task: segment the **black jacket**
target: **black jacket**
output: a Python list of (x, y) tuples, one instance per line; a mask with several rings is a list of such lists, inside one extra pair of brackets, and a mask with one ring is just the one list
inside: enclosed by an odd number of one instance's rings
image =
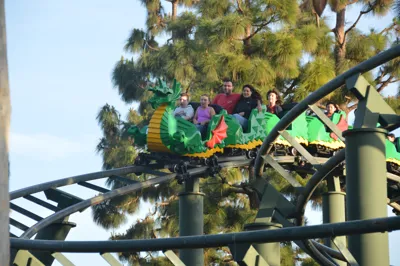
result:
[(248, 119), (252, 110), (257, 107), (257, 100), (252, 98), (247, 98), (241, 97), (237, 104), (236, 105), (233, 114), (243, 112), (245, 113), (244, 116), (247, 120)]

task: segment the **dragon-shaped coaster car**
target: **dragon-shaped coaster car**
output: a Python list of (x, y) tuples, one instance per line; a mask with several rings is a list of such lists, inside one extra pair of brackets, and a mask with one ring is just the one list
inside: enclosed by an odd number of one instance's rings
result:
[[(264, 139), (281, 119), (277, 115), (266, 112), (265, 105), (260, 113), (257, 109), (252, 110), (248, 122), (247, 131), (243, 129), (235, 118), (227, 114), (226, 110), (222, 110), (212, 118), (208, 125), (206, 136), (203, 140), (201, 134), (193, 123), (172, 115), (181, 93), (180, 83), (174, 80), (171, 88), (159, 78), (156, 86), (148, 89), (154, 93), (149, 101), (155, 110), (148, 126), (140, 128), (133, 126), (129, 128), (128, 133), (134, 140), (135, 145), (143, 148), (147, 146), (147, 151), (156, 154), (166, 154), (196, 158), (209, 158), (218, 153), (225, 153), (229, 150), (242, 151), (256, 151), (257, 146), (261, 146)], [(344, 148), (344, 144), (334, 133), (329, 131), (321, 120), (315, 116), (309, 116), (304, 112), (292, 122), (286, 130), (293, 138), (313, 154), (329, 158), (335, 151)], [(396, 143), (386, 142), (386, 149), (387, 162), (394, 172), (400, 172), (400, 139), (396, 139)], [(294, 155), (291, 144), (280, 135), (274, 142), (276, 155)], [(333, 114), (331, 120), (342, 131), (349, 128), (346, 121), (346, 116), (344, 112)], [(283, 112), (280, 117), (289, 111), (293, 104), (283, 106)]]
[(225, 148), (233, 148), (249, 150), (253, 149), (261, 145), (263, 140), (266, 136), (265, 128), (266, 124), (265, 115), (266, 115), (265, 108), (261, 113), (254, 109), (249, 117), (248, 126), (248, 131), (244, 132), (241, 126), (236, 119), (231, 116), (224, 110), (213, 116), (208, 125), (207, 131), (205, 139), (202, 139), (201, 134), (193, 123), (184, 119), (173, 115), (176, 102), (179, 99), (181, 91), (180, 83), (174, 80), (172, 88), (169, 88), (164, 81), (158, 78), (158, 84), (154, 87), (148, 89), (154, 93), (152, 97), (149, 101), (155, 111), (148, 125), (140, 129), (136, 126), (132, 126), (127, 132), (135, 139), (135, 145), (142, 146), (147, 145), (147, 150), (151, 152), (163, 152), (192, 157), (205, 158), (210, 157), (216, 153), (223, 153)]

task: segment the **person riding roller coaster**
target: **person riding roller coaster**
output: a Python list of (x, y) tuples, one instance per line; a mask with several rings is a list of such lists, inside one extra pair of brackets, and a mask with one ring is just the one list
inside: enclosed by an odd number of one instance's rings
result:
[(234, 88), (233, 85), (232, 81), (228, 79), (224, 79), (223, 85), (224, 93), (221, 93), (217, 95), (216, 96), (212, 102), (212, 104), (218, 105), (220, 106), (227, 111), (228, 114), (232, 114), (236, 105), (238, 102), (242, 94), (232, 93)]
[(257, 108), (260, 113), (262, 109), (261, 105), (262, 101), (261, 96), (257, 90), (251, 85), (244, 85), (242, 90), (242, 94), (237, 104), (236, 105), (232, 115), (240, 124), (244, 130), (245, 131), (247, 130), (247, 126), (249, 117), (253, 109)]
[(279, 115), (283, 110), (281, 106), (282, 103), (281, 102), (280, 96), (278, 92), (274, 90), (271, 90), (267, 92), (268, 105), (267, 106), (267, 112), (277, 115), (279, 118)]
[[(167, 86), (166, 82), (159, 80), (156, 86), (148, 89), (154, 94), (149, 100), (155, 111), (147, 126), (140, 127), (133, 125), (128, 131), (129, 136), (133, 137), (135, 146), (142, 147), (148, 151), (149, 160), (155, 156), (166, 158), (174, 157), (178, 160), (199, 160), (208, 159), (214, 156), (230, 156), (243, 155), (254, 156), (268, 134), (272, 132), (284, 114), (291, 111), (295, 104), (279, 105), (279, 94), (274, 91), (268, 93), (269, 107), (262, 106), (262, 110), (252, 109), (249, 115), (247, 130), (243, 130), (236, 117), (229, 115), (225, 109), (218, 110), (218, 105), (212, 106), (216, 114), (210, 117), (203, 137), (194, 123), (174, 115), (175, 105), (181, 94), (180, 83), (174, 80), (171, 88)], [(330, 157), (340, 149), (344, 149), (345, 145), (336, 135), (325, 127), (324, 120), (316, 116), (307, 115), (304, 111), (285, 129), (280, 136), (273, 141), (273, 156), (295, 156), (301, 160), (291, 142), (295, 140), (312, 154), (321, 157)], [(400, 172), (400, 140), (396, 139), (394, 143), (387, 140), (386, 147), (386, 157), (391, 166), (391, 172)], [(346, 114), (338, 109), (333, 103), (327, 103), (327, 115), (338, 128), (343, 131), (348, 128), (346, 120)], [(233, 88), (231, 82), (227, 82), (226, 92), (231, 92)], [(198, 114), (195, 120), (199, 123)], [(246, 95), (250, 93), (246, 90)], [(267, 112), (268, 107), (271, 112)], [(284, 133), (289, 138), (284, 137)]]
[[(348, 125), (345, 113), (339, 109), (338, 105), (332, 102), (328, 102), (326, 105), (326, 109), (325, 113), (327, 117), (331, 119), (342, 132), (348, 129)], [(337, 135), (332, 132), (331, 131), (330, 136), (330, 137), (336, 140), (338, 139)], [(339, 116), (340, 117), (335, 116), (336, 112)], [(327, 127), (327, 131), (330, 131), (329, 127), (328, 129)]]
[(186, 93), (182, 93), (180, 99), (180, 105), (176, 108), (175, 109), (173, 113), (175, 117), (180, 117), (184, 119), (189, 121), (193, 118), (194, 114), (194, 110), (192, 106), (189, 103), (189, 95)]

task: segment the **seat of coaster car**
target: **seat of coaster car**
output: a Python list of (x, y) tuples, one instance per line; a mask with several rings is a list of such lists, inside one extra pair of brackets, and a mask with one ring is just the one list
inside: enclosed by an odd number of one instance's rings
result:
[[(219, 105), (215, 104), (214, 104), (209, 104), (210, 107), (213, 107), (217, 115), (218, 114), (224, 109)], [(190, 104), (193, 108), (195, 112), (200, 105), (200, 103), (198, 102), (189, 102), (189, 106)]]
[(397, 137), (394, 141), (395, 146), (397, 150), (397, 152), (399, 152), (400, 154), (400, 137)]
[(289, 103), (281, 105), (282, 110), (283, 111), (276, 115), (280, 118), (280, 119), (293, 108), (299, 103), (295, 102), (292, 102), (294, 103)]

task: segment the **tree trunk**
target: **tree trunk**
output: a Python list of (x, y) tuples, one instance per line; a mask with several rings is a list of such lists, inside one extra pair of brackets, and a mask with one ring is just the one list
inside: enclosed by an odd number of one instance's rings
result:
[(175, 1), (170, 2), (172, 3), (172, 20), (175, 20), (177, 16), (177, 12), (178, 2), (177, 0)]
[(343, 9), (337, 12), (336, 13), (336, 25), (334, 30), (335, 36), (335, 41), (336, 39), (334, 53), (335, 57), (336, 75), (340, 74), (340, 67), (342, 63), (345, 59), (346, 50), (345, 29), (345, 16), (346, 8), (343, 8)]
[(0, 0), (0, 240), (0, 265), (9, 265), (9, 253), (10, 249), (9, 244), (9, 186), (9, 170), (8, 147), (8, 138), (10, 122), (10, 111), (11, 113), (10, 98), (8, 76), (6, 41), (5, 12), (5, 0)]
[[(251, 46), (251, 39), (249, 38), (252, 33), (252, 25), (250, 24), (248, 25), (246, 25), (245, 32), (245, 38), (244, 43), (245, 49), (244, 49), (246, 54), (249, 54)], [(251, 6), (251, 4), (250, 0), (246, 0), (245, 3), (247, 10), (249, 10)]]

